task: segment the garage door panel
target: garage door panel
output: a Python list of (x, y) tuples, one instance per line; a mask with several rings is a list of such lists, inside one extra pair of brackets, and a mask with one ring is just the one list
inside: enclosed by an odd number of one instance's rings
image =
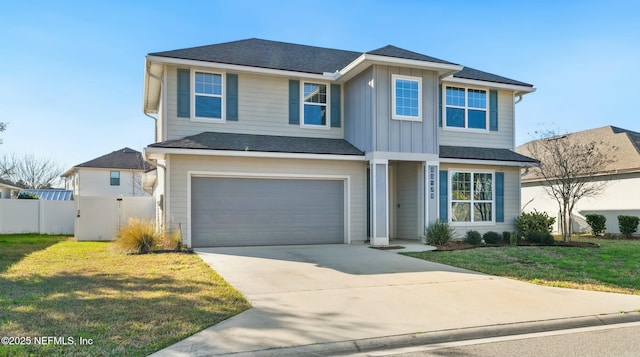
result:
[(192, 182), (192, 243), (193, 247), (216, 246), (268, 245), (297, 244), (344, 243), (344, 180), (270, 179), (193, 177)]

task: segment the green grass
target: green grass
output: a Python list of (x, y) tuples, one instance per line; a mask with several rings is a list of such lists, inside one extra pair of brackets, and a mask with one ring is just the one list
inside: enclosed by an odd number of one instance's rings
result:
[[(0, 355), (113, 356), (145, 356), (250, 308), (243, 296), (221, 278), (195, 254), (175, 253), (136, 255), (117, 254), (111, 251), (109, 242), (77, 242), (67, 237), (34, 235), (2, 235), (0, 241), (0, 336), (47, 337), (73, 337), (75, 345), (50, 344), (46, 345), (0, 346)], [(92, 345), (79, 345), (80, 338), (93, 340)]]
[(632, 294), (640, 295), (640, 240), (609, 240), (581, 238), (578, 239), (601, 244), (600, 248), (546, 247), (491, 247), (474, 249), (436, 252), (405, 253), (405, 255), (494, 275), (517, 279), (543, 285)]

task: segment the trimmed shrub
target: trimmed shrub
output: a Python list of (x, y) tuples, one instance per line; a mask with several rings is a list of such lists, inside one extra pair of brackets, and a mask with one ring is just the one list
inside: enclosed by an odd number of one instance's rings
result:
[(125, 253), (135, 253), (142, 254), (147, 253), (156, 248), (161, 244), (162, 236), (156, 230), (153, 222), (135, 218), (131, 218), (126, 226), (122, 227), (119, 231), (116, 240), (112, 243), (115, 250)]
[(510, 242), (510, 237), (512, 232), (506, 231), (505, 230), (502, 234), (502, 239), (503, 243), (509, 244)]
[(625, 237), (630, 238), (637, 230), (638, 225), (640, 221), (640, 218), (636, 216), (619, 215), (618, 217), (619, 227), (620, 231)]
[(466, 232), (465, 242), (472, 245), (477, 245), (481, 244), (482, 238), (481, 234), (478, 231), (470, 230)]
[(443, 222), (438, 220), (428, 225), (425, 231), (425, 233), (427, 240), (427, 244), (432, 245), (444, 245), (455, 236), (455, 230), (447, 222)]
[(606, 218), (604, 215), (596, 214), (589, 214), (585, 216), (587, 222), (591, 228), (593, 236), (596, 236), (601, 234), (605, 232), (606, 228)]
[(503, 236), (496, 232), (490, 231), (485, 233), (482, 237), (487, 244), (500, 244), (503, 238)]
[(516, 218), (515, 221), (517, 232), (520, 237), (526, 237), (531, 232), (535, 232), (550, 233), (552, 230), (552, 226), (556, 220), (554, 217), (550, 217), (546, 212), (539, 212), (534, 209), (534, 211), (529, 213), (522, 213), (522, 215)]
[(533, 231), (529, 232), (528, 232), (525, 238), (528, 242), (532, 243), (547, 244), (555, 244), (555, 241), (550, 233), (546, 232)]
[(34, 192), (21, 192), (17, 195), (17, 199), (27, 199), (38, 200), (39, 198), (39, 196)]

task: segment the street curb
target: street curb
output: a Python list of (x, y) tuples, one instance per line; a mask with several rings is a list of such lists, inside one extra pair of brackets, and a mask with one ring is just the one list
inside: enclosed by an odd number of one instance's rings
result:
[(227, 355), (240, 357), (249, 356), (320, 356), (346, 354), (388, 349), (417, 346), (459, 341), (509, 336), (552, 331), (635, 322), (640, 322), (640, 311), (624, 312), (568, 318), (483, 326), (466, 328), (454, 329), (370, 338), (355, 340), (323, 343), (234, 353), (224, 353)]

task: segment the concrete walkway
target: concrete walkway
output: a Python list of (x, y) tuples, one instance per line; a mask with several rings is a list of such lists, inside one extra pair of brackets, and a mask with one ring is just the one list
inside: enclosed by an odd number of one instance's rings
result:
[(305, 246), (222, 248), (197, 249), (198, 255), (229, 282), (246, 296), (253, 308), (156, 353), (151, 356), (200, 356), (237, 353), (251, 355), (335, 354), (373, 348), (488, 336), (541, 331), (555, 329), (640, 320), (640, 313), (620, 314), (640, 309), (640, 296), (545, 287), (469, 271), (396, 254), (392, 251), (381, 251), (362, 245), (317, 245)]

